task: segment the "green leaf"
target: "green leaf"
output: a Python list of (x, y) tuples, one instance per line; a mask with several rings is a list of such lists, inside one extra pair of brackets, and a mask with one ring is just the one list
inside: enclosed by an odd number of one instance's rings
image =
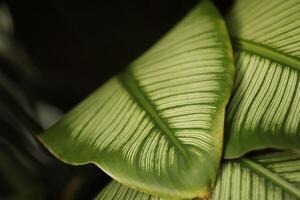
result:
[(236, 55), (236, 74), (232, 97), (228, 107), (226, 118), (226, 133), (228, 142), (226, 146), (225, 157), (230, 158), (238, 157), (249, 151), (254, 150), (267, 148), (290, 149), (300, 149), (300, 69), (300, 0), (254, 0), (250, 1), (246, 0), (239, 0), (233, 8), (228, 17), (228, 24), (230, 32), (232, 36)]
[[(212, 197), (213, 200), (241, 200), (263, 200), (267, 199), (278, 200), (284, 199), (295, 200), (300, 198), (300, 154), (289, 151), (283, 152), (276, 152), (265, 154), (251, 158), (243, 158), (238, 160), (226, 161), (222, 165)], [(105, 187), (95, 199), (98, 200), (128, 200), (163, 200), (162, 198), (156, 197), (129, 188), (113, 180), (109, 185)]]
[(284, 152), (278, 152), (265, 154), (249, 159), (245, 158), (235, 161), (228, 161), (223, 164), (213, 195), (213, 199), (231, 199), (258, 200), (270, 199), (275, 200), (288, 199), (295, 200), (300, 198), (300, 154), (292, 151), (286, 151)]
[(115, 179), (124, 184), (140, 190), (169, 197), (180, 197), (185, 198), (202, 197), (208, 195), (214, 184), (222, 153), (224, 115), (233, 82), (233, 64), (232, 53), (228, 35), (223, 20), (213, 5), (208, 1), (201, 1), (185, 18), (151, 49), (130, 65), (127, 71), (109, 81), (52, 127), (41, 135), (41, 140), (52, 153), (65, 162), (76, 165), (90, 163), (94, 163)]
[(164, 198), (159, 197), (151, 195), (141, 192), (138, 191), (128, 187), (114, 180), (113, 179), (95, 198), (95, 200), (164, 200)]

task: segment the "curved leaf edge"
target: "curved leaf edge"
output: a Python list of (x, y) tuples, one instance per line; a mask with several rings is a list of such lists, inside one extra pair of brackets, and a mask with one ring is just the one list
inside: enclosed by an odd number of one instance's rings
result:
[[(300, 189), (288, 182), (284, 179), (268, 169), (254, 159), (252, 158), (246, 157), (242, 157), (244, 158), (241, 158), (229, 161), (223, 160), (223, 162), (236, 162), (240, 163), (240, 165), (247, 169), (256, 173), (266, 178), (274, 184), (283, 188), (286, 192), (294, 197), (299, 198), (300, 200)], [(164, 199), (157, 196), (151, 196), (147, 193), (143, 194), (137, 191), (132, 191), (138, 194), (135, 195), (135, 196), (140, 194), (142, 197), (135, 199), (138, 200), (143, 199), (147, 197), (148, 200), (162, 200)], [(116, 180), (113, 180), (105, 186), (96, 196), (95, 199), (97, 199), (101, 197), (101, 195), (106, 189), (110, 187), (110, 185)], [(299, 154), (300, 152), (296, 151), (290, 151)], [(274, 151), (270, 153), (278, 153), (279, 151)], [(208, 200), (209, 198), (210, 200), (211, 196), (206, 196)], [(288, 151), (280, 151), (282, 152), (290, 152)], [(121, 188), (122, 186), (121, 182), (117, 184), (121, 184)], [(117, 195), (116, 193), (113, 195)]]
[[(292, 147), (297, 145), (295, 139), (295, 138), (290, 137), (292, 138), (285, 137), (284, 139), (281, 137), (277, 137), (279, 138), (275, 138), (279, 141), (284, 140), (289, 142), (292, 146), (287, 146), (285, 147), (281, 145), (277, 145), (267, 141), (262, 141), (258, 139), (257, 143), (254, 142), (256, 146), (254, 146), (250, 144), (242, 146), (238, 144), (237, 146), (234, 141), (226, 143), (225, 143), (223, 159), (227, 160), (238, 159), (243, 157), (247, 154), (252, 152), (266, 150), (288, 150), (299, 151), (299, 148)], [(246, 135), (250, 137), (252, 136), (248, 135)], [(258, 145), (257, 145), (258, 143), (262, 143)], [(253, 136), (251, 139), (253, 140)]]
[[(230, 130), (230, 125), (225, 125), (225, 134), (224, 157), (226, 159), (234, 159), (242, 157), (248, 153), (253, 151), (269, 149), (280, 150), (300, 150), (300, 145), (299, 141), (292, 136), (288, 135), (281, 135), (277, 137), (273, 134), (273, 140), (271, 141), (261, 140), (261, 138), (254, 138), (250, 133), (242, 135), (248, 139), (245, 139), (252, 142), (245, 145), (241, 146), (239, 140), (241, 139), (236, 134), (230, 137), (232, 137), (229, 141), (229, 136), (230, 135), (226, 135), (227, 130)], [(234, 52), (235, 51), (244, 51), (248, 53), (256, 55), (270, 60), (295, 69), (300, 71), (300, 59), (284, 54), (267, 46), (250, 41), (243, 39), (235, 37), (231, 37)], [(272, 143), (275, 139), (277, 144)], [(286, 144), (286, 141), (288, 141), (288, 147)], [(283, 139), (285, 142), (282, 143)]]
[[(109, 168), (104, 167), (98, 163), (97, 159), (79, 162), (72, 160), (65, 159), (65, 157), (56, 152), (53, 148), (49, 148), (45, 141), (39, 136), (37, 136), (37, 138), (41, 143), (54, 157), (67, 164), (69, 164), (75, 166), (80, 166), (90, 164), (94, 165), (104, 172), (116, 181), (127, 187), (131, 188), (140, 192), (159, 197), (177, 200), (183, 199), (175, 196), (182, 196), (179, 194), (172, 196), (167, 195), (163, 195), (160, 193), (156, 193), (152, 191), (145, 189), (145, 187), (139, 187), (137, 186), (133, 183), (129, 181), (123, 181), (125, 180), (117, 177), (119, 176), (114, 174), (116, 173), (112, 173)], [(214, 185), (213, 183), (212, 188), (205, 188), (199, 191), (197, 191), (198, 196), (202, 198), (210, 197), (211, 195), (211, 191)], [(189, 194), (184, 194), (182, 195), (187, 195), (192, 196)], [(189, 198), (198, 198), (194, 196), (192, 197)], [(192, 192), (195, 193), (195, 191)]]
[[(98, 158), (93, 158), (81, 157), (81, 153), (75, 150), (78, 149), (82, 149), (72, 145), (75, 153), (81, 161), (76, 160), (68, 159), (68, 156), (62, 155), (61, 151), (54, 147), (49, 145), (44, 138), (48, 137), (48, 135), (42, 134), (44, 135), (38, 136), (38, 140), (44, 145), (49, 152), (59, 159), (66, 163), (73, 165), (83, 165), (91, 163), (95, 165), (101, 169), (113, 178), (122, 183), (132, 188), (139, 189), (137, 190), (155, 195), (158, 195), (150, 191), (148, 191), (143, 187), (135, 187), (132, 181), (126, 181), (126, 178), (116, 178), (121, 176), (111, 173), (110, 169), (100, 164), (99, 163)], [(231, 90), (233, 84), (233, 74), (234, 70), (233, 63), (233, 59), (232, 49), (225, 23), (218, 11), (216, 10), (217, 17), (216, 22), (220, 26), (220, 30), (223, 30), (222, 34), (219, 35), (224, 37), (223, 41), (228, 51), (228, 60), (226, 60), (226, 65), (224, 64), (228, 71), (232, 71), (232, 73), (227, 76), (231, 76), (227, 79), (232, 81), (228, 82), (228, 87), (226, 87), (226, 90)], [(228, 95), (224, 95), (222, 102), (219, 102), (224, 108), (220, 109), (220, 113), (214, 121), (223, 121), (225, 115), (225, 106), (228, 103), (230, 95), (230, 91), (227, 91)], [(210, 186), (199, 191), (197, 191), (198, 196), (202, 197), (209, 196), (211, 190), (214, 184), (214, 181)], [(54, 138), (50, 139), (55, 141), (60, 147), (65, 145), (65, 141), (59, 141)], [(215, 128), (215, 131), (221, 131), (223, 132), (224, 128), (224, 123), (222, 122), (219, 127)], [(222, 153), (222, 147), (218, 153), (220, 158)], [(220, 146), (223, 146), (223, 142), (220, 140)], [(206, 0), (205, 1), (201, 1), (201, 3), (206, 2), (211, 2)], [(220, 161), (219, 162), (220, 165)]]

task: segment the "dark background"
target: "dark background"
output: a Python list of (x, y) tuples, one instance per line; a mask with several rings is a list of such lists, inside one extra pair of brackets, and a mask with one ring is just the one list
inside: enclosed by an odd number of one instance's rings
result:
[[(7, 2), (13, 18), (15, 27), (15, 36), (25, 49), (34, 63), (41, 71), (47, 83), (47, 87), (38, 88), (38, 94), (47, 100), (55, 104), (65, 111), (70, 109), (78, 102), (113, 75), (125, 68), (129, 63), (147, 49), (189, 11), (198, 1), (194, 0), (148, 0), (132, 1), (110, 0), (28, 0), (11, 0)], [(218, 7), (224, 14), (231, 1), (215, 1)]]

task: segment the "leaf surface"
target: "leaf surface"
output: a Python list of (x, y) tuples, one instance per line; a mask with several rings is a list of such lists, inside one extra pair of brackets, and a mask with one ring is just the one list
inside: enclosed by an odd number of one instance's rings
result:
[[(300, 198), (300, 154), (289, 151), (282, 152), (276, 152), (265, 154), (251, 158), (244, 158), (237, 160), (230, 160), (224, 162), (220, 170), (215, 188), (212, 197), (213, 200), (241, 200), (239, 199), (248, 200), (283, 200), (295, 200)], [(116, 181), (112, 181), (108, 186), (105, 187), (95, 199), (98, 200), (151, 200), (163, 200), (163, 198), (149, 195), (124, 186)]]
[(231, 158), (239, 157), (247, 152), (252, 150), (268, 148), (289, 149), (300, 149), (300, 56), (300, 0), (254, 0), (250, 1), (246, 0), (239, 0), (233, 8), (227, 19), (229, 29), (233, 39), (235, 51), (236, 74), (232, 97), (228, 106), (226, 118), (226, 134), (228, 143), (226, 143), (225, 158)]
[(242, 158), (236, 161), (226, 161), (222, 166), (213, 195), (213, 199), (233, 199), (256, 200), (265, 200), (269, 199), (276, 200), (295, 200), (300, 198), (300, 154), (292, 151), (286, 151), (282, 152), (270, 153), (250, 158)]
[(109, 81), (42, 135), (41, 140), (52, 153), (65, 162), (72, 164), (94, 163), (115, 179), (124, 184), (139, 190), (174, 198), (179, 197), (183, 198), (204, 197), (208, 195), (214, 184), (222, 153), (225, 107), (228, 101), (233, 80), (233, 63), (231, 47), (223, 20), (213, 5), (208, 1), (202, 1), (194, 9), (157, 44), (130, 65), (127, 71)]

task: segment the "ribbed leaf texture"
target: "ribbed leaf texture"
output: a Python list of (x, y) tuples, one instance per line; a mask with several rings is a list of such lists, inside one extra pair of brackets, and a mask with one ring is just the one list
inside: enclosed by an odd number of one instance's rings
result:
[(127, 71), (109, 81), (56, 124), (40, 136), (41, 140), (54, 155), (66, 162), (72, 164), (94, 163), (118, 181), (124, 184), (152, 194), (158, 194), (166, 197), (183, 198), (204, 197), (208, 195), (213, 187), (219, 166), (222, 152), (225, 107), (229, 99), (233, 78), (233, 65), (232, 52), (227, 32), (223, 20), (213, 5), (208, 1), (201, 1), (178, 25), (157, 44), (146, 53), (130, 65)]
[(226, 120), (226, 126), (228, 141), (226, 147), (225, 158), (231, 158), (238, 157), (249, 151), (257, 149), (269, 148), (290, 149), (288, 148), (300, 149), (300, 72), (300, 0), (238, 0), (227, 18), (229, 29), (233, 39), (235, 51), (236, 74), (233, 92), (228, 108)]
[(95, 199), (96, 200), (166, 200), (166, 199), (155, 196), (150, 195), (133, 189), (121, 184), (120, 183), (116, 181), (113, 181), (107, 185)]
[[(251, 158), (243, 158), (238, 160), (226, 161), (222, 165), (212, 197), (213, 200), (283, 200), (296, 200), (300, 198), (300, 154), (289, 151), (264, 154)], [(98, 200), (163, 200), (163, 198), (149, 195), (129, 188), (113, 180), (95, 199)]]
[(228, 161), (224, 163), (221, 169), (221, 173), (219, 175), (216, 187), (213, 194), (213, 199), (223, 200), (224, 199), (228, 199), (259, 200), (293, 200), (300, 199), (300, 154), (293, 152), (287, 151), (285, 152), (269, 153), (249, 159), (247, 157), (237, 161)]

